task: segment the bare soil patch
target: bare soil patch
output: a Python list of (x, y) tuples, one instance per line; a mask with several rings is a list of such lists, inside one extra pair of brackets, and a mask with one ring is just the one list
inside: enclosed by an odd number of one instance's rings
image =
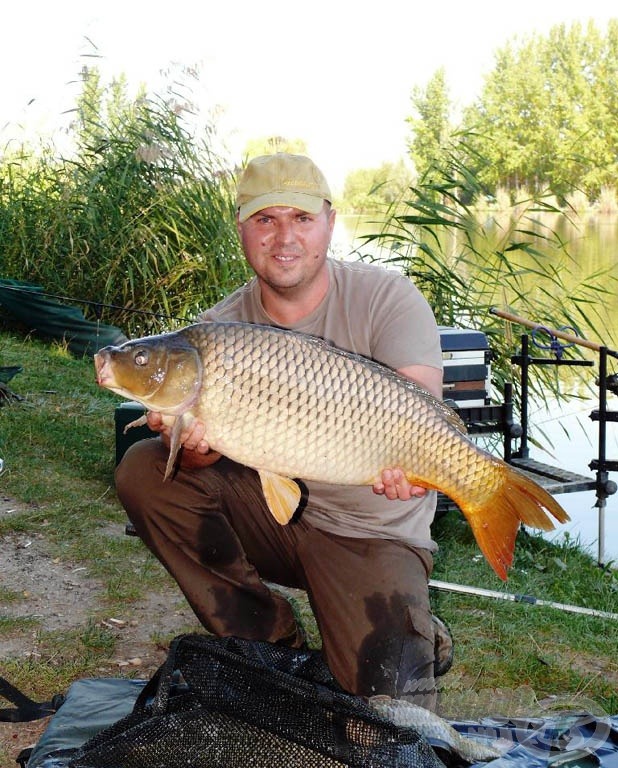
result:
[[(101, 612), (103, 585), (88, 574), (88, 569), (80, 565), (53, 558), (43, 535), (11, 534), (0, 538), (0, 617), (30, 619), (25, 628), (0, 633), (0, 675), (11, 678), (5, 671), (6, 660), (17, 658), (37, 658), (41, 653), (41, 637), (44, 632), (85, 627)], [(126, 614), (96, 619), (117, 637), (113, 657), (102, 664), (98, 671), (102, 677), (127, 676), (148, 678), (166, 658), (167, 645), (159, 639), (198, 629), (195, 617), (179, 591), (173, 585), (160, 591), (154, 591), (144, 595), (140, 601), (127, 606)], [(22, 749), (35, 743), (46, 725), (46, 719), (30, 723), (0, 723), (0, 768), (15, 768), (15, 758)], [(0, 519), (15, 512), (20, 506), (9, 498), (0, 496)], [(39, 697), (36, 691), (23, 691), (37, 701)], [(13, 706), (0, 697), (0, 708)], [(8, 593), (12, 599), (2, 600)]]

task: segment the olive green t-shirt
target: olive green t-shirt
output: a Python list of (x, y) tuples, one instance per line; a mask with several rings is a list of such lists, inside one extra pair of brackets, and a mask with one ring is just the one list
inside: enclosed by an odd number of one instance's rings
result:
[[(330, 282), (327, 294), (315, 311), (289, 329), (323, 338), (339, 348), (363, 355), (395, 369), (416, 365), (442, 368), (442, 356), (438, 329), (430, 306), (412, 281), (397, 272), (369, 264), (328, 259)], [(414, 546), (436, 550), (431, 539), (430, 526), (435, 513), (436, 493), (430, 490), (423, 498), (408, 501), (392, 500), (374, 493), (371, 487), (334, 485), (311, 481), (306, 483), (310, 495), (302, 517), (312, 525), (338, 535), (359, 538), (376, 537), (402, 540)], [(200, 320), (238, 321), (277, 325), (267, 314), (262, 305), (259, 284), (255, 278), (200, 316)]]

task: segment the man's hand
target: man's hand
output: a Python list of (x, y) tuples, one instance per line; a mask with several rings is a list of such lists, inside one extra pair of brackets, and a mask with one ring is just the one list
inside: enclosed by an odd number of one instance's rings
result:
[[(204, 439), (205, 429), (204, 423), (199, 420), (195, 419), (180, 433), (180, 441), (182, 448), (180, 455), (180, 466), (184, 468), (198, 468), (212, 464), (220, 458), (221, 454), (210, 449), (208, 442)], [(158, 412), (148, 411), (146, 417), (148, 425), (154, 432), (159, 432), (164, 443), (169, 447), (172, 426), (164, 421), (163, 415)]]
[(401, 468), (387, 468), (382, 471), (381, 479), (373, 485), (373, 489), (376, 494), (383, 495), (392, 500), (398, 499), (404, 501), (408, 501), (412, 498), (419, 498), (424, 496), (427, 492), (426, 488), (419, 486), (410, 484)]

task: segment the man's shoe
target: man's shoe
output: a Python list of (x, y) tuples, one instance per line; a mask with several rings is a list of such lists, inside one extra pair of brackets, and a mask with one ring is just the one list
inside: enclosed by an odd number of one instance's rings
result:
[(450, 631), (445, 623), (434, 614), (432, 618), (434, 624), (435, 638), (434, 650), (435, 648), (434, 677), (436, 678), (444, 675), (452, 666), (454, 654), (454, 643)]
[(309, 650), (309, 646), (304, 628), (298, 621), (293, 636), (292, 634), (276, 641), (275, 645), (282, 645), (294, 649), (294, 650), (305, 651)]

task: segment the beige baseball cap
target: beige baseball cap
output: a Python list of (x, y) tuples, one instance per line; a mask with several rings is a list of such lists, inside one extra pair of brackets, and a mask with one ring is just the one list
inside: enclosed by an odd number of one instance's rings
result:
[(237, 191), (237, 207), (241, 223), (260, 210), (273, 206), (293, 207), (314, 214), (321, 212), (324, 200), (332, 203), (332, 196), (327, 182), (323, 174), (310, 158), (305, 156), (283, 153), (255, 157), (246, 167), (239, 181)]

